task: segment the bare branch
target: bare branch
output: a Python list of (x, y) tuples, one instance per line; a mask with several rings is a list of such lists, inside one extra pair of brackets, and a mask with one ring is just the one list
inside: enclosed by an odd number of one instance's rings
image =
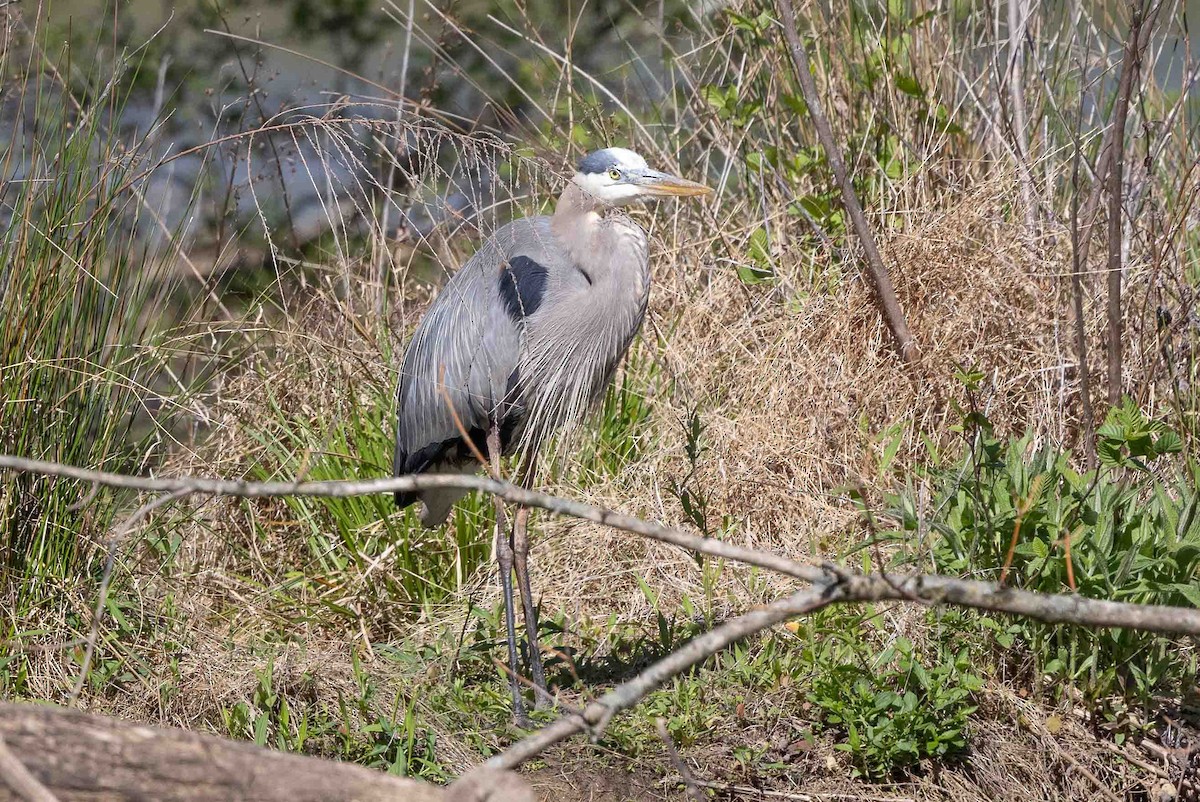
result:
[(1065, 623), (1097, 628), (1115, 627), (1175, 634), (1200, 635), (1200, 609), (1165, 606), (1132, 604), (1091, 599), (1074, 594), (1048, 594), (1010, 589), (991, 583), (933, 575), (869, 575), (852, 575), (847, 581), (846, 601), (905, 600), (916, 597), (929, 604), (948, 604), (1021, 616), (1049, 623)]
[(454, 488), (482, 491), (519, 504), (607, 526), (694, 551), (759, 567), (806, 581), (820, 580), (825, 575), (821, 569), (801, 564), (779, 556), (696, 535), (595, 506), (551, 496), (487, 477), (463, 474), (424, 474), (357, 481), (271, 482), (260, 483), (199, 477), (145, 478), (80, 468), (47, 461), (0, 455), (0, 469), (62, 477), (118, 488), (160, 493), (183, 491), (188, 494), (250, 498), (302, 496), (343, 498), (419, 490)]
[(115, 487), (154, 492), (254, 498), (297, 496), (342, 498), (436, 488), (479, 490), (522, 505), (600, 524), (682, 548), (770, 570), (822, 587), (830, 587), (835, 581), (845, 587), (848, 601), (888, 599), (936, 604), (945, 603), (1024, 616), (1051, 623), (1069, 623), (1092, 627), (1121, 627), (1166, 633), (1200, 635), (1200, 609), (1130, 604), (1066, 595), (1045, 594), (1000, 587), (992, 583), (934, 575), (883, 574), (862, 575), (834, 567), (807, 565), (777, 555), (719, 541), (577, 501), (559, 498), (481, 476), (454, 474), (428, 474), (367, 480), (304, 482), (253, 482), (194, 477), (146, 478), (84, 469), (52, 462), (0, 455), (0, 468), (63, 477)]
[[(1079, 216), (1082, 223), (1078, 253), (1079, 270), (1085, 270), (1090, 249), (1092, 229), (1096, 221), (1100, 200), (1105, 191), (1116, 148), (1115, 125), (1110, 125), (1103, 136), (1094, 172), (1095, 180), (1088, 197)], [(1149, 42), (1150, 34), (1162, 5), (1160, 1), (1148, 14), (1137, 37), (1130, 40), (1136, 42), (1136, 55), (1139, 62)], [(1125, 69), (1124, 61), (1118, 87), (1118, 97), (1127, 97), (1131, 94), (1134, 77), (1131, 70)], [(1126, 49), (1126, 57), (1130, 53)]]
[(916, 362), (917, 349), (891, 281), (889, 273), (881, 258), (874, 236), (865, 218), (821, 103), (820, 97), (810, 71), (807, 52), (797, 31), (792, 0), (779, 0), (784, 33), (790, 48), (797, 78), (819, 139), (841, 192), (843, 203), (863, 248), (881, 312), (892, 334), (901, 357), (908, 363)]
[(672, 765), (679, 774), (687, 790), (688, 796), (695, 802), (707, 802), (707, 797), (701, 789), (687, 764), (673, 742), (668, 729), (666, 719), (659, 716), (656, 720), (656, 730), (667, 751)]
[(799, 792), (767, 789), (735, 784), (696, 780), (697, 785), (716, 791), (724, 795), (717, 798), (775, 799), (788, 800), (799, 802), (918, 802), (911, 797), (864, 795), (861, 791), (853, 793), (823, 792)]
[(1130, 605), (1084, 599), (1076, 595), (1049, 595), (1009, 590), (999, 586), (935, 576), (907, 577), (880, 575), (856, 575), (841, 571), (829, 574), (830, 580), (735, 618), (698, 637), (591, 704), (580, 714), (565, 716), (490, 759), (484, 766), (500, 769), (513, 769), (552, 745), (585, 730), (597, 738), (615, 713), (633, 706), (662, 683), (704, 661), (735, 642), (762, 631), (789, 618), (840, 603), (888, 599), (905, 600), (913, 598), (1014, 613), (1053, 623), (1076, 623), (1082, 620), (1096, 626), (1127, 626), (1163, 631), (1177, 631), (1187, 618), (1189, 628), (1200, 627), (1200, 610)]
[(1111, 165), (1107, 178), (1108, 206), (1108, 245), (1107, 274), (1108, 296), (1107, 312), (1108, 320), (1108, 398), (1110, 406), (1120, 404), (1122, 364), (1122, 259), (1121, 255), (1124, 142), (1129, 103), (1133, 87), (1137, 83), (1143, 46), (1142, 33), (1143, 26), (1149, 31), (1161, 6), (1160, 1), (1147, 18), (1148, 0), (1133, 5), (1131, 24), (1122, 59), (1122, 72), (1112, 128)]
[(1079, 117), (1072, 135), (1074, 145), (1072, 159), (1071, 182), (1070, 224), (1072, 264), (1071, 283), (1075, 341), (1081, 405), (1081, 415), (1084, 432), (1084, 456), (1086, 468), (1091, 471), (1095, 466), (1096, 460), (1095, 437), (1095, 421), (1091, 398), (1091, 387), (1084, 306), (1084, 293), (1082, 279), (1086, 257), (1086, 238), (1081, 238), (1080, 231), (1079, 186), (1079, 169), (1082, 158), (1079, 130), (1083, 115), (1083, 96), (1080, 97)]
[(1012, 126), (1022, 202), (1028, 231), (1031, 235), (1035, 232), (1039, 205), (1033, 183), (1029, 141), (1027, 129), (1024, 78), (1024, 53), (1026, 30), (1031, 12), (1029, 0), (1008, 0), (1008, 31), (1009, 69), (1008, 82), (1012, 114)]

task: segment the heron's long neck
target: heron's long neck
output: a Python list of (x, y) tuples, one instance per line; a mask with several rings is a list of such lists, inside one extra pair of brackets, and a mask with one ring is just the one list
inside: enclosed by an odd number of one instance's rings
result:
[(600, 213), (602, 207), (595, 198), (573, 183), (568, 183), (558, 201), (551, 223), (552, 229), (558, 239), (569, 252), (574, 262), (587, 264), (594, 261), (598, 244), (597, 239), (601, 235), (603, 218)]

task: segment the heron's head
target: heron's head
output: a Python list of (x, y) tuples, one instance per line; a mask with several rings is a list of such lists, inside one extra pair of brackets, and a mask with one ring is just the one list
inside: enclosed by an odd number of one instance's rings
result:
[(607, 206), (621, 206), (646, 198), (668, 196), (695, 196), (708, 194), (713, 191), (705, 185), (651, 169), (643, 157), (628, 149), (613, 147), (591, 152), (580, 161), (573, 182), (600, 203)]

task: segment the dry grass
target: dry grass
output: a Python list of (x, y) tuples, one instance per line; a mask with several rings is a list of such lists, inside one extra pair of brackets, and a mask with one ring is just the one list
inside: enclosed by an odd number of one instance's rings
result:
[[(590, 492), (590, 500), (683, 526), (688, 523), (669, 492), (670, 482), (686, 473), (680, 422), (696, 407), (702, 409), (710, 449), (697, 480), (739, 524), (733, 536), (746, 544), (809, 560), (837, 554), (857, 530), (856, 514), (842, 492), (847, 485), (888, 486), (899, 473), (879, 475), (880, 435), (900, 423), (909, 460), (916, 456), (922, 432), (946, 446), (953, 442), (951, 399), (968, 404), (954, 368), (974, 366), (988, 374), (986, 409), (1002, 431), (1032, 430), (1061, 442), (1071, 426), (1060, 367), (1071, 360), (1064, 347), (1056, 281), (1047, 277), (1056, 256), (1022, 244), (1003, 211), (1015, 188), (1005, 180), (984, 183), (944, 209), (928, 209), (921, 225), (885, 241), (896, 284), (924, 353), (919, 372), (911, 376), (895, 358), (883, 325), (860, 278), (847, 275), (838, 290), (780, 304), (763, 291), (747, 289), (728, 271), (701, 282), (694, 267), (704, 258), (693, 250), (660, 266), (651, 317), (652, 332), (671, 331), (656, 358), (677, 387), (654, 397), (652, 425), (664, 447)], [(538, 546), (537, 558), (558, 568), (550, 586), (542, 585), (547, 602), (581, 615), (600, 615), (588, 603), (629, 600), (626, 615), (646, 614), (646, 602), (633, 577), (654, 577), (657, 590), (696, 597), (700, 589), (696, 564), (684, 555), (577, 522), (548, 524), (547, 544)], [(737, 599), (736, 582), (727, 588)]]

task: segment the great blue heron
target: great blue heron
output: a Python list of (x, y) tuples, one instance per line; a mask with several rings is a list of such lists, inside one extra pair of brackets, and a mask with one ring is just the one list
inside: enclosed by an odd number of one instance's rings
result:
[[(604, 212), (648, 197), (704, 195), (712, 191), (707, 186), (650, 169), (643, 157), (625, 148), (606, 148), (586, 155), (560, 197), (553, 215), (518, 219), (499, 228), (443, 288), (416, 330), (406, 352), (399, 385), (395, 474), (478, 470), (477, 454), (486, 456), (497, 474), (501, 455), (520, 454), (517, 482), (530, 483), (538, 450), (557, 429), (579, 422), (600, 398), (644, 319), (649, 289), (647, 234), (627, 216)], [(527, 508), (518, 508), (511, 537), (506, 529), (503, 500), (496, 498), (496, 547), (502, 588), (515, 717), (526, 718), (519, 689), (511, 572), (515, 566), (524, 612), (533, 682), (546, 689), (527, 565)], [(465, 490), (432, 490), (395, 494), (400, 508), (421, 500), (421, 521), (427, 528), (441, 525)]]

